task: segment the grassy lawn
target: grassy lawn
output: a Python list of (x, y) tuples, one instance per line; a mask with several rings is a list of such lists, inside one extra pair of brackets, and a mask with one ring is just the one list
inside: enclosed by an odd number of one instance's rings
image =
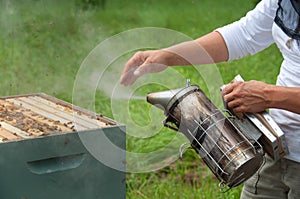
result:
[[(72, 102), (74, 82), (81, 64), (91, 51), (95, 47), (106, 39), (124, 31), (136, 28), (151, 27), (162, 27), (182, 33), (191, 38), (196, 38), (218, 27), (238, 19), (256, 5), (254, 0), (237, 1), (231, 0), (212, 1), (208, 0), (190, 0), (186, 1), (172, 0), (159, 1), (155, 0), (147, 0), (143, 1), (135, 0), (102, 0), (87, 1), (83, 0), (69, 1), (48, 0), (14, 1), (5, 0), (0, 2), (0, 64), (1, 68), (0, 79), (0, 96), (4, 96), (31, 93), (43, 92), (67, 101)], [(130, 118), (127, 128), (129, 134), (127, 138), (128, 166), (133, 167), (145, 168), (146, 173), (134, 169), (127, 176), (127, 198), (164, 198), (208, 198), (239, 198), (241, 186), (224, 193), (220, 193), (217, 180), (192, 150), (188, 150), (184, 155), (182, 160), (177, 158), (179, 145), (187, 141), (183, 136), (173, 131), (161, 127), (163, 113), (158, 110), (154, 110), (143, 100), (130, 100), (125, 110), (129, 112), (129, 116), (121, 111), (116, 115), (115, 108), (123, 103), (106, 96), (104, 90), (98, 89), (95, 94), (95, 105), (96, 111), (123, 123), (127, 124), (126, 119)], [(237, 74), (241, 74), (245, 80), (255, 79), (274, 84), (279, 70), (279, 66), (282, 59), (276, 48), (273, 44), (270, 48), (252, 57), (246, 57), (241, 60), (227, 63), (221, 63), (216, 66), (224, 82), (229, 82)], [(210, 89), (206, 87), (203, 76), (207, 75), (214, 79), (212, 74), (200, 73), (196, 70), (202, 66), (192, 67), (183, 67), (177, 66), (172, 71), (180, 75), (180, 79), (190, 78), (193, 84), (199, 84), (207, 94)], [(149, 84), (138, 87), (134, 94), (144, 97), (147, 92), (155, 91), (168, 88), (175, 88), (185, 83), (178, 82), (178, 78), (170, 75), (160, 76), (167, 81), (168, 85)], [(133, 52), (131, 51), (114, 61), (114, 70), (119, 70), (105, 83), (116, 82), (124, 63)], [(162, 154), (147, 157), (140, 160), (135, 158), (130, 153), (138, 153), (147, 154), (163, 150)], [(146, 134), (145, 138), (134, 136)], [(102, 67), (100, 62), (96, 67)]]

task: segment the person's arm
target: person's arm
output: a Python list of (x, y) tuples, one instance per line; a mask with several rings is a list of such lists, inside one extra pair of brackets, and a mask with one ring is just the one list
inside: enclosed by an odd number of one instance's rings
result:
[(222, 35), (218, 31), (214, 31), (197, 39), (193, 41), (186, 42), (164, 49), (170, 52), (174, 55), (182, 58), (181, 62), (169, 63), (167, 64), (171, 65), (196, 65), (216, 63), (226, 61), (228, 60), (228, 50), (226, 44)]
[(246, 82), (235, 82), (227, 85), (223, 91), (223, 96), (224, 100), (227, 104), (228, 108), (236, 112), (260, 112), (270, 108), (274, 108), (287, 110), (296, 113), (300, 114), (300, 88), (294, 87), (275, 86), (275, 85), (268, 84), (258, 81), (253, 80)]
[(120, 79), (120, 83), (126, 86), (134, 83), (137, 78), (145, 74), (159, 72), (165, 69), (169, 66), (182, 66), (186, 65), (207, 64), (218, 62), (227, 61), (228, 57), (228, 51), (225, 43), (223, 38), (219, 32), (214, 31), (197, 39), (193, 41), (184, 42), (164, 49), (143, 51), (137, 52), (134, 56), (129, 59), (124, 68)]
[(186, 42), (164, 49), (152, 51), (145, 51), (136, 53), (127, 63), (124, 68), (119, 82), (124, 85), (129, 85), (135, 82), (137, 78), (144, 74), (149, 73), (159, 72), (167, 68), (167, 66), (199, 64), (206, 64), (220, 62), (229, 60), (238, 59), (247, 55), (256, 53), (266, 48), (274, 42), (272, 36), (271, 32), (277, 5), (276, 1), (272, 0), (262, 0), (255, 9), (247, 13), (247, 15), (238, 21), (228, 25), (197, 39), (193, 41)]

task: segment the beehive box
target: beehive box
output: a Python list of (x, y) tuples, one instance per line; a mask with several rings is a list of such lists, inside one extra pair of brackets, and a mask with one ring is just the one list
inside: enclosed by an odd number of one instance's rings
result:
[[(103, 116), (72, 105), (56, 98), (43, 94), (28, 94), (30, 95), (14, 96), (0, 98), (0, 199), (51, 199), (55, 198), (64, 199), (84, 199), (110, 198), (114, 199), (125, 198), (125, 126)], [(105, 151), (102, 145), (106, 145), (107, 140), (121, 150), (112, 150), (108, 152), (112, 162), (117, 165), (114, 169), (106, 162), (99, 159), (101, 151)], [(108, 139), (103, 141), (103, 136)]]

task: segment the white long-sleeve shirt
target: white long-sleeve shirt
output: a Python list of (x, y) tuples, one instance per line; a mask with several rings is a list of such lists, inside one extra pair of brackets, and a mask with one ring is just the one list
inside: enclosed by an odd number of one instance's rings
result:
[[(278, 75), (276, 84), (281, 86), (300, 87), (300, 41), (289, 38), (277, 25), (274, 21), (278, 4), (277, 0), (262, 0), (252, 11), (248, 12), (246, 16), (233, 23), (216, 30), (223, 36), (229, 52), (229, 60), (238, 59), (250, 54), (254, 54), (266, 48), (270, 45), (275, 42), (282, 54), (284, 59), (281, 66), (279, 75)], [(271, 109), (270, 112), (271, 115), (285, 133), (285, 135), (288, 147), (290, 153), (285, 157), (295, 161), (300, 162), (300, 115), (288, 111), (276, 109)]]

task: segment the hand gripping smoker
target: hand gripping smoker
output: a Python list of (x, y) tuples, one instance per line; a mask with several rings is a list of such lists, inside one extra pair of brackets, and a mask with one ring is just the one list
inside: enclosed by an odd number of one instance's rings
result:
[(241, 119), (233, 115), (227, 110), (221, 111), (209, 100), (201, 89), (196, 85), (189, 86), (177, 89), (151, 93), (147, 94), (147, 101), (165, 111), (166, 118), (163, 122), (164, 126), (174, 130), (182, 132), (188, 139), (192, 148), (196, 151), (220, 182), (220, 186), (223, 190), (226, 186), (230, 188), (237, 186), (249, 178), (258, 170), (262, 163), (264, 151), (268, 153), (275, 159), (279, 158), (278, 149), (278, 137), (271, 140), (261, 131), (261, 127), (256, 127), (262, 122), (257, 123), (257, 116), (248, 114), (249, 118), (247, 117)]

